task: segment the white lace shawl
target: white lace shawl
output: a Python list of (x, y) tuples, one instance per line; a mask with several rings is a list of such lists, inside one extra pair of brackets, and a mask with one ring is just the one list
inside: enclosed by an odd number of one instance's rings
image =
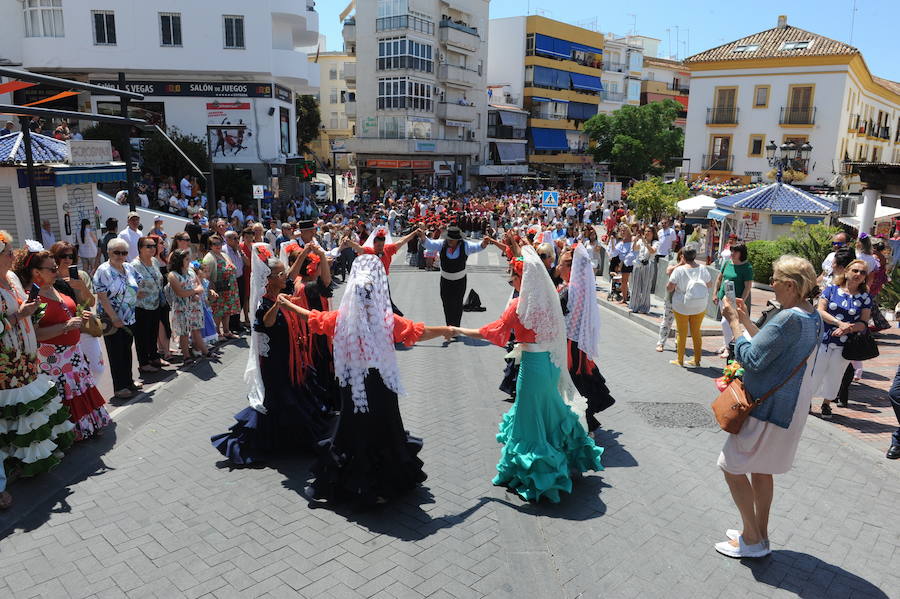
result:
[(577, 342), (579, 347), (588, 357), (592, 361), (596, 363), (599, 357), (600, 341), (600, 313), (596, 293), (596, 287), (594, 271), (587, 248), (583, 244), (579, 244), (574, 251), (570, 278), (568, 286), (568, 312), (566, 316), (567, 338)]
[(285, 242), (281, 244), (279, 251), (279, 259), (285, 267), (286, 269), (289, 268), (289, 256), (291, 248), (295, 247), (300, 248), (301, 247), (298, 241), (292, 239)]
[(350, 386), (355, 412), (368, 412), (368, 405), (365, 387), (365, 378), (370, 367), (378, 370), (385, 385), (399, 395), (403, 393), (393, 340), (394, 317), (389, 297), (387, 276), (381, 261), (376, 255), (365, 254), (357, 257), (354, 261), (340, 305), (333, 342), (335, 372), (341, 386)]
[(363, 247), (374, 248), (374, 240), (379, 232), (383, 232), (383, 236), (385, 237), (385, 245), (393, 244), (393, 238), (387, 226), (382, 225), (378, 225), (371, 231), (363, 245)]
[(265, 291), (271, 269), (258, 255), (258, 248), (265, 247), (271, 253), (272, 247), (266, 243), (254, 243), (251, 252), (251, 260), (249, 312), (253, 326), (250, 337), (250, 344), (247, 363), (244, 375), (244, 380), (248, 387), (248, 400), (251, 407), (262, 414), (267, 413), (264, 405), (265, 393), (264, 386), (262, 381), (259, 358), (268, 356), (269, 347), (268, 342), (268, 336), (256, 330), (255, 323), (255, 315)]
[(536, 336), (536, 343), (543, 345), (549, 349), (551, 361), (560, 371), (557, 387), (560, 394), (567, 404), (573, 405), (578, 394), (568, 372), (566, 322), (561, 309), (558, 293), (544, 265), (533, 248), (528, 245), (521, 250), (524, 264), (517, 314), (524, 327), (533, 330)]

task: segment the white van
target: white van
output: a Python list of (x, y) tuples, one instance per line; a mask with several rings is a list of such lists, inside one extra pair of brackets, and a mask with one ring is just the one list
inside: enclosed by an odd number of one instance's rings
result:
[(330, 200), (330, 191), (329, 187), (326, 183), (322, 182), (314, 182), (310, 184), (313, 197), (316, 202), (324, 202)]

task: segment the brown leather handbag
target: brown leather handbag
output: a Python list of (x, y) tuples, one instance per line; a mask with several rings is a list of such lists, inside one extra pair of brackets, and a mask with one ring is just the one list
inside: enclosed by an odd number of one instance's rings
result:
[[(711, 407), (715, 417), (721, 428), (728, 433), (735, 434), (739, 433), (750, 412), (768, 398), (788, 381), (795, 376), (807, 361), (812, 352), (809, 353), (783, 381), (775, 386), (759, 398), (754, 400), (746, 390), (741, 379), (734, 379), (729, 384), (717, 397), (713, 402)], [(815, 344), (813, 351), (817, 350)]]

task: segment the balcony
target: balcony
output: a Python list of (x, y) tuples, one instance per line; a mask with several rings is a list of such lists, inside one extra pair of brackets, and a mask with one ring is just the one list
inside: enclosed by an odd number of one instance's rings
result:
[(781, 107), (781, 112), (779, 122), (782, 125), (813, 125), (815, 122), (816, 107)]
[(427, 35), (434, 35), (434, 22), (411, 15), (397, 15), (395, 16), (376, 18), (376, 31), (389, 31), (406, 29), (423, 33)]
[[(270, 4), (273, 32), (273, 36), (281, 40), (290, 34), (290, 49), (311, 46), (317, 43), (319, 32), (319, 16), (315, 9), (305, 5), (300, 5), (294, 0), (271, 0)], [(283, 49), (289, 49), (279, 42), (276, 47)]]
[(721, 125), (737, 125), (738, 121), (738, 108), (734, 107), (717, 107), (715, 108), (708, 108), (707, 113), (706, 124)]
[(439, 24), (439, 41), (455, 50), (459, 50), (468, 53), (474, 53), (479, 49), (481, 42), (477, 29), (463, 25), (455, 23), (449, 20), (442, 20)]
[(310, 88), (317, 88), (319, 84), (319, 66), (309, 62), (306, 53), (292, 50), (284, 50), (272, 49), (271, 54), (271, 73), (285, 84), (289, 85), (299, 93), (309, 93)]
[(487, 138), (517, 140), (526, 140), (526, 131), (523, 127), (518, 129), (509, 125), (489, 125), (487, 129)]
[(624, 73), (628, 72), (628, 65), (623, 63), (613, 62), (608, 62), (604, 61), (603, 66), (603, 71), (613, 72)]
[(355, 100), (347, 101), (344, 105), (344, 110), (346, 115), (348, 119), (352, 120), (356, 120), (357, 116), (357, 104)]
[(886, 141), (890, 141), (891, 137), (889, 127), (875, 127), (876, 134), (873, 136), (879, 139)]
[(448, 64), (441, 64), (438, 69), (438, 80), (449, 85), (453, 85), (458, 87), (469, 88), (473, 87), (477, 84), (478, 74), (476, 71), (470, 70), (460, 66)]
[(348, 89), (356, 89), (356, 62), (343, 62), (343, 77)]
[(857, 132), (860, 126), (861, 114), (850, 114), (848, 121), (848, 132)]
[(624, 92), (610, 91), (604, 90), (602, 93), (602, 100), (606, 102), (624, 102), (626, 98), (626, 94)]
[(343, 25), (342, 34), (345, 45), (355, 45), (356, 41), (356, 25), (355, 18), (349, 18), (344, 21)]
[(437, 117), (441, 119), (456, 121), (471, 122), (475, 120), (477, 110), (474, 105), (463, 105), (456, 102), (439, 102), (437, 105)]
[(703, 170), (722, 171), (730, 172), (733, 168), (733, 155), (703, 155), (702, 160), (702, 166)]

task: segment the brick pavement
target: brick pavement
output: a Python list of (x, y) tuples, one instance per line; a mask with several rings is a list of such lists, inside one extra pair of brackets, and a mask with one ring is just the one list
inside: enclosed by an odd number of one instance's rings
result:
[[(849, 405), (843, 409), (832, 402), (833, 416), (829, 423), (837, 429), (885, 451), (891, 445), (891, 434), (898, 428), (898, 422), (888, 397), (888, 392), (900, 361), (900, 332), (895, 321), (891, 321), (893, 328), (876, 335), (880, 357), (863, 362), (864, 372), (861, 381), (850, 384)], [(601, 277), (598, 294), (601, 304), (619, 314), (624, 315), (649, 330), (656, 331), (661, 320), (663, 307), (661, 302), (654, 298), (650, 313), (645, 315), (629, 313), (625, 304), (609, 302), (606, 298), (610, 283)], [(704, 360), (717, 367), (724, 366), (724, 361), (712, 352), (724, 345), (720, 327), (713, 319), (705, 318), (703, 326)], [(768, 300), (774, 297), (773, 293), (765, 289), (755, 288), (752, 295), (751, 316), (755, 319), (759, 317)], [(815, 399), (813, 412), (818, 415), (821, 399)], [(667, 352), (674, 351), (674, 338), (667, 345)]]
[[(490, 484), (499, 449), (494, 439), (497, 421), (508, 406), (497, 389), (504, 350), (473, 341), (448, 344), (431, 340), (398, 356), (409, 396), (400, 401), (407, 429), (426, 438), (422, 456), (429, 476), (422, 488), (397, 502), (368, 511), (311, 509), (300, 493), (306, 482), (310, 457), (280, 460), (268, 468), (230, 470), (207, 442), (210, 435), (225, 430), (243, 405), (244, 350), (234, 344), (226, 348), (221, 364), (196, 366), (117, 415), (116, 429), (95, 444), (79, 447), (52, 475), (12, 487), (21, 504), (0, 525), (0, 597), (381, 597), (536, 597), (888, 597), (900, 587), (900, 540), (893, 517), (900, 484), (897, 468), (866, 445), (813, 418), (807, 426), (795, 469), (777, 480), (771, 535), (775, 554), (759, 562), (727, 560), (714, 552), (711, 545), (739, 521), (714, 462), (725, 435), (702, 421), (695, 426), (655, 427), (636, 410), (638, 403), (661, 402), (678, 412), (682, 404), (707, 405), (713, 394), (710, 371), (675, 370), (667, 364), (668, 356), (646, 351), (653, 338), (646, 331), (604, 309), (604, 351), (601, 366), (619, 403), (602, 415), (605, 472), (585, 475), (560, 505), (528, 504)], [(391, 276), (395, 301), (408, 314), (428, 322), (440, 322), (437, 274), (399, 270)], [(465, 315), (465, 325), (479, 325), (499, 315), (509, 290), (497, 272), (469, 276), (488, 312)]]

